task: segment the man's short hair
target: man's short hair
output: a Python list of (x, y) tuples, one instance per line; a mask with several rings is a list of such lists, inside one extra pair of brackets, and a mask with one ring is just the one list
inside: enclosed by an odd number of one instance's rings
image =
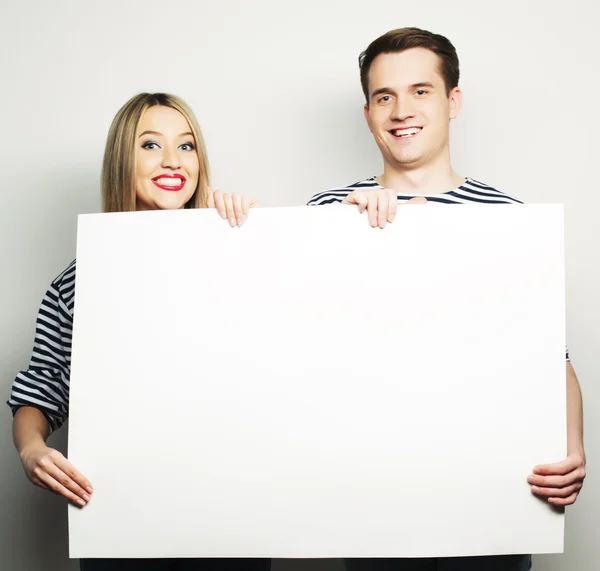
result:
[(389, 31), (372, 42), (359, 56), (359, 64), (362, 88), (368, 105), (369, 99), (368, 77), (371, 64), (378, 55), (388, 53), (396, 53), (415, 48), (422, 48), (430, 50), (438, 56), (439, 62), (439, 71), (445, 83), (447, 95), (449, 95), (451, 90), (458, 86), (459, 76), (459, 60), (455, 49), (451, 42), (444, 36), (414, 27), (407, 27)]

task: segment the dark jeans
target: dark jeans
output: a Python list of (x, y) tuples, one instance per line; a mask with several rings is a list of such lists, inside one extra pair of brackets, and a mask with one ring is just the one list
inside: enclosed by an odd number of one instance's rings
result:
[(470, 557), (427, 559), (344, 559), (346, 571), (529, 571), (531, 567), (531, 555), (509, 555), (506, 556)]
[(185, 558), (177, 559), (80, 559), (80, 571), (269, 571), (271, 566), (271, 560), (262, 558), (250, 559), (225, 559), (197, 558), (191, 559)]

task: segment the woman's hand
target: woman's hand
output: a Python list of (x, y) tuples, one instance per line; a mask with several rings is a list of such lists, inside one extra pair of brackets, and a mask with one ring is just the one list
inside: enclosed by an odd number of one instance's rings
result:
[(88, 503), (93, 490), (90, 482), (58, 451), (47, 446), (42, 442), (37, 442), (22, 449), (20, 455), (25, 472), (30, 481), (34, 484), (64, 497), (77, 506), (82, 507)]
[(241, 227), (247, 218), (248, 214), (250, 208), (254, 208), (260, 206), (257, 200), (242, 194), (231, 194), (225, 193), (219, 190), (214, 190), (209, 187), (208, 192), (208, 208), (216, 208), (222, 218), (228, 220), (232, 227), (236, 226)]

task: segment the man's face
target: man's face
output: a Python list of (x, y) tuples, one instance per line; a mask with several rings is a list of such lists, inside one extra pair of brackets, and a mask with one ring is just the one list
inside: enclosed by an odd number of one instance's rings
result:
[(456, 87), (447, 96), (445, 82), (439, 72), (439, 58), (435, 53), (420, 47), (401, 52), (381, 54), (374, 59), (369, 71), (369, 105), (365, 105), (365, 117), (384, 158), (384, 163), (397, 170), (420, 168), (433, 164), (449, 147), (449, 120), (456, 117), (460, 109), (461, 91)]

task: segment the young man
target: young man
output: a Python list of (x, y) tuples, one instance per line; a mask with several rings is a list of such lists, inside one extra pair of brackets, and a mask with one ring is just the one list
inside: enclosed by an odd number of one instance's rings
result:
[[(404, 28), (391, 31), (376, 39), (359, 57), (361, 81), (366, 100), (364, 111), (366, 120), (383, 157), (384, 170), (382, 175), (370, 178), (347, 187), (332, 189), (315, 195), (307, 204), (312, 205), (339, 203), (358, 206), (361, 212), (367, 212), (370, 226), (382, 228), (394, 220), (398, 204), (436, 202), (447, 204), (459, 204), (471, 202), (495, 204), (511, 204), (519, 201), (487, 185), (456, 173), (450, 165), (449, 122), (457, 117), (461, 109), (462, 95), (459, 86), (459, 61), (453, 45), (443, 36), (415, 28)], [(585, 457), (582, 432), (582, 402), (579, 384), (567, 354), (566, 366), (568, 457), (559, 463), (537, 466), (527, 478), (533, 493), (559, 507), (575, 503), (585, 477)], [(527, 555), (435, 559), (368, 559), (346, 560), (346, 568), (350, 571), (418, 570), (423, 571), (525, 571), (531, 568), (531, 557)]]

